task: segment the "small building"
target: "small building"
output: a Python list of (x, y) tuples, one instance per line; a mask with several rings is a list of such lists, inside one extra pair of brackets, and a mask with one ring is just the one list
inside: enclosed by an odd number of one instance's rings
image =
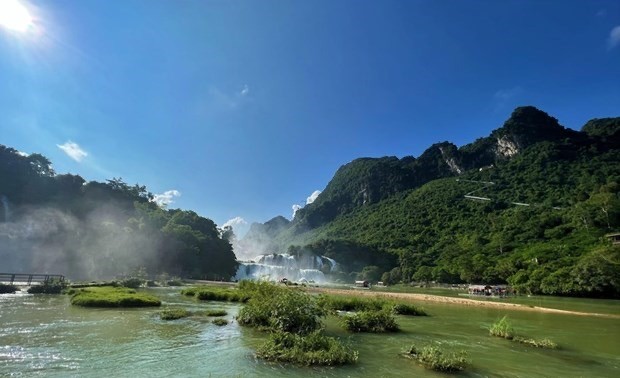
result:
[(611, 241), (612, 245), (616, 245), (620, 244), (620, 233), (612, 233), (610, 234), (606, 234), (605, 237), (609, 239)]
[(359, 281), (355, 281), (355, 287), (366, 288), (370, 288), (371, 286), (370, 282), (366, 280), (357, 280)]

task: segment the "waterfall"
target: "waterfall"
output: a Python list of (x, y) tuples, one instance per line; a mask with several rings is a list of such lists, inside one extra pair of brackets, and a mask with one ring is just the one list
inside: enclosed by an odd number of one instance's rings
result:
[(8, 198), (4, 195), (3, 194), (0, 198), (0, 201), (2, 204), (4, 212), (4, 222), (8, 222), (10, 218), (11, 213), (10, 212), (9, 203)]
[(338, 265), (335, 260), (322, 256), (312, 255), (308, 255), (295, 256), (287, 254), (267, 254), (257, 256), (254, 261), (248, 262), (241, 262), (235, 276), (235, 280), (250, 279), (262, 279), (272, 281), (278, 281), (284, 278), (294, 281), (308, 282), (313, 281), (317, 283), (323, 283), (327, 281), (324, 272), (328, 266), (327, 272), (335, 272)]

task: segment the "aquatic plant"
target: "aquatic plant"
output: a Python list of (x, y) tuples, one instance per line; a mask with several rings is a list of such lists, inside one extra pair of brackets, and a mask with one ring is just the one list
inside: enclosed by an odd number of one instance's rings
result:
[(217, 318), (212, 321), (212, 323), (218, 326), (223, 326), (228, 324), (228, 321), (225, 319), (221, 318)]
[(67, 282), (56, 279), (51, 279), (46, 281), (39, 285), (31, 286), (27, 291), (28, 293), (33, 294), (58, 294), (62, 293), (67, 286)]
[(222, 309), (216, 309), (212, 310), (208, 310), (202, 313), (206, 316), (213, 317), (218, 317), (225, 316), (228, 314), (227, 311), (226, 311)]
[(322, 327), (320, 319), (327, 313), (319, 306), (315, 298), (304, 292), (299, 290), (267, 283), (259, 283), (249, 289), (251, 297), (247, 303), (239, 312), (237, 319), (241, 325), (263, 328), (287, 332), (293, 332), (301, 334), (308, 334)]
[(345, 329), (351, 332), (371, 332), (375, 333), (390, 332), (395, 332), (399, 330), (399, 326), (396, 321), (392, 312), (388, 309), (384, 309), (379, 311), (362, 311), (349, 315), (342, 316), (342, 324)]
[(20, 289), (16, 286), (7, 284), (0, 284), (0, 294), (12, 294), (19, 290)]
[(192, 287), (181, 290), (181, 294), (188, 296), (193, 296), (200, 300), (224, 301), (235, 302), (245, 302), (249, 299), (249, 295), (242, 290), (230, 288), (212, 287)]
[(454, 353), (447, 353), (441, 350), (439, 347), (431, 345), (424, 346), (422, 349), (418, 349), (415, 345), (411, 345), (404, 354), (406, 357), (411, 358), (417, 361), (425, 367), (433, 370), (445, 372), (455, 372), (464, 370), (469, 363), (466, 352), (462, 351)]
[(157, 298), (151, 295), (136, 292), (135, 289), (115, 287), (94, 287), (81, 289), (71, 297), (71, 304), (86, 307), (136, 307), (157, 306), (161, 306), (161, 301)]
[(401, 315), (420, 316), (427, 316), (428, 314), (422, 309), (412, 304), (396, 303), (398, 304), (393, 305), (392, 310), (395, 314)]
[(319, 305), (327, 311), (333, 312), (338, 311), (377, 311), (382, 309), (389, 303), (385, 300), (376, 298), (370, 298), (348, 297), (336, 295), (327, 295), (323, 294), (319, 296)]
[(326, 336), (317, 331), (304, 336), (298, 335), (286, 332), (275, 332), (270, 335), (268, 340), (257, 349), (257, 357), (272, 361), (291, 363), (308, 366), (313, 365), (325, 365), (329, 366), (347, 364), (356, 362), (358, 358), (358, 352), (353, 350), (336, 338)]
[(190, 316), (192, 313), (189, 311), (185, 309), (179, 308), (167, 308), (160, 312), (160, 318), (163, 320), (175, 320), (186, 317)]
[(508, 316), (504, 316), (493, 324), (490, 329), (490, 334), (494, 336), (505, 338), (511, 340), (514, 336), (514, 330), (507, 317)]
[(534, 339), (526, 338), (519, 336), (515, 336), (512, 340), (526, 345), (533, 346), (538, 348), (551, 349), (558, 349), (558, 344), (547, 338), (541, 339)]

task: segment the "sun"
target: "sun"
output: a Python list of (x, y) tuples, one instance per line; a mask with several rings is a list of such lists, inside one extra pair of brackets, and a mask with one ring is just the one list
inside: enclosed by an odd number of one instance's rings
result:
[(32, 18), (27, 8), (17, 0), (0, 0), (0, 27), (4, 27), (10, 30), (21, 32), (26, 32), (32, 25)]

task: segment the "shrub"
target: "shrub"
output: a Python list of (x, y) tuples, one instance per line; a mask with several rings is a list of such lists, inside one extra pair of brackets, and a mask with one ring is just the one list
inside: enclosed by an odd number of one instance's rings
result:
[(67, 286), (67, 282), (56, 279), (53, 279), (46, 281), (42, 284), (33, 286), (30, 287), (27, 292), (31, 294), (60, 294)]
[(245, 302), (249, 299), (249, 295), (241, 290), (237, 289), (210, 287), (192, 287), (181, 290), (181, 294), (188, 296), (193, 296), (200, 300), (226, 301), (233, 302)]
[(399, 330), (399, 326), (396, 321), (391, 311), (386, 309), (379, 311), (363, 311), (350, 315), (344, 316), (342, 319), (342, 323), (345, 329), (351, 332), (372, 332), (376, 333), (385, 332), (395, 332)]
[(283, 332), (278, 332), (272, 333), (267, 341), (257, 349), (257, 356), (266, 360), (291, 363), (309, 366), (312, 365), (326, 365), (330, 366), (354, 363), (358, 358), (358, 352), (352, 350), (334, 338), (325, 336), (317, 331), (304, 336)]
[(109, 287), (90, 288), (82, 289), (72, 296), (71, 301), (72, 305), (87, 307), (136, 307), (161, 306), (161, 301), (154, 296), (142, 293), (137, 293), (134, 289)]
[(212, 320), (212, 323), (218, 326), (223, 326), (228, 324), (228, 321), (225, 319), (219, 318)]
[(392, 307), (392, 311), (396, 314), (400, 315), (421, 316), (427, 316), (427, 314), (423, 309), (419, 308), (414, 305), (410, 304), (397, 303)]
[(160, 318), (163, 320), (174, 320), (190, 316), (191, 312), (185, 309), (179, 308), (167, 308), (160, 312)]
[(211, 317), (218, 317), (225, 316), (227, 315), (227, 311), (220, 309), (217, 309), (213, 310), (208, 310), (204, 312), (204, 315)]
[(324, 316), (325, 312), (318, 305), (315, 298), (301, 291), (265, 283), (261, 283), (252, 289), (251, 298), (239, 312), (237, 319), (239, 324), (249, 326), (302, 334), (307, 334), (321, 328), (320, 317)]
[(507, 316), (503, 316), (500, 320), (495, 322), (490, 329), (490, 334), (494, 336), (505, 338), (511, 340), (514, 336), (514, 330), (507, 318)]
[(469, 363), (467, 359), (467, 355), (465, 351), (461, 351), (457, 353), (452, 353), (448, 354), (439, 349), (438, 347), (430, 345), (426, 346), (419, 350), (413, 345), (406, 351), (405, 356), (416, 360), (428, 369), (445, 372), (454, 372), (464, 370)]
[(336, 311), (377, 311), (382, 309), (389, 303), (383, 299), (372, 298), (345, 297), (341, 296), (319, 295), (319, 304), (327, 311), (333, 312)]
[(12, 294), (19, 290), (20, 289), (16, 286), (7, 284), (0, 284), (0, 294)]

